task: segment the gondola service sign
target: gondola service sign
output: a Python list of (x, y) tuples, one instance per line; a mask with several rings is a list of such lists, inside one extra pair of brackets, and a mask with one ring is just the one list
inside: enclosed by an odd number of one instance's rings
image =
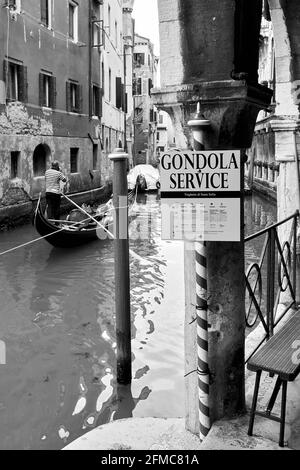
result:
[(160, 161), (161, 188), (162, 222), (162, 239), (169, 240), (214, 241), (241, 241), (241, 152), (236, 150), (219, 151), (172, 151), (162, 154)]

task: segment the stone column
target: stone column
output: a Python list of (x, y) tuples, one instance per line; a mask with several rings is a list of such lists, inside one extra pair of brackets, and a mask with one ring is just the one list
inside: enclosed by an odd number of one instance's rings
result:
[[(210, 404), (212, 421), (226, 416), (231, 417), (245, 411), (244, 390), (244, 331), (245, 327), (244, 242), (244, 227), (241, 223), (241, 243), (207, 243), (208, 265), (209, 316), (209, 346), (211, 378), (211, 387)], [(196, 102), (201, 101), (201, 110), (207, 119), (211, 120), (211, 127), (205, 135), (205, 149), (242, 149), (250, 147), (257, 114), (262, 105), (271, 98), (271, 94), (262, 87), (251, 87), (243, 81), (218, 81), (163, 88), (154, 92), (154, 100), (157, 107), (167, 110), (173, 118), (175, 107), (177, 111), (177, 127), (180, 131), (181, 140), (185, 146), (192, 147), (192, 135), (185, 123), (196, 113)], [(195, 325), (191, 323), (195, 315), (195, 265), (194, 254), (189, 244), (186, 244), (185, 263), (186, 305), (185, 347), (186, 351), (186, 373), (197, 368), (196, 339)], [(195, 433), (198, 433), (197, 405), (197, 374), (186, 377), (186, 424), (188, 429)], [(241, 178), (242, 188), (244, 179), (242, 173)], [(243, 201), (241, 220), (243, 221)]]

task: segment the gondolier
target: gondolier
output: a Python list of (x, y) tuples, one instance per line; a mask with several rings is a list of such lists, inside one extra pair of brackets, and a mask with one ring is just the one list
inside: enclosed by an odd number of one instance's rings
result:
[(59, 220), (60, 216), (61, 190), (60, 182), (66, 183), (67, 179), (60, 170), (59, 163), (55, 161), (51, 163), (51, 168), (45, 172), (46, 190), (47, 214), (49, 219)]

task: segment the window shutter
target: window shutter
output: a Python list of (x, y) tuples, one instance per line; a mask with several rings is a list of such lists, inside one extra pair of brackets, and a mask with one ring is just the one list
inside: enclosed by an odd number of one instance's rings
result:
[(100, 109), (100, 94), (99, 90), (100, 90), (98, 86), (96, 86), (95, 89), (95, 115), (99, 117)]
[(123, 83), (121, 83), (121, 108), (123, 112), (125, 108), (125, 88)]
[(122, 108), (122, 88), (121, 77), (116, 77), (116, 106), (118, 109)]
[(66, 109), (69, 113), (71, 110), (71, 86), (70, 82), (66, 82)]
[(129, 94), (125, 93), (125, 108), (124, 110), (127, 115), (128, 112), (128, 95)]
[(77, 112), (81, 114), (83, 111), (83, 100), (82, 85), (78, 85), (76, 89), (76, 102)]
[(149, 78), (148, 81), (148, 91), (150, 97), (151, 95), (151, 90), (153, 87), (153, 83), (151, 78)]
[(103, 112), (103, 100), (104, 92), (103, 88), (100, 88), (99, 91), (99, 117), (102, 118)]
[(143, 95), (147, 95), (148, 93), (148, 79), (143, 79), (143, 86), (142, 93)]
[(39, 105), (40, 107), (44, 106), (44, 75), (45, 74), (41, 73), (39, 75)]
[(28, 91), (27, 72), (27, 67), (25, 66), (20, 65), (18, 68), (19, 91), (19, 101), (21, 101), (25, 103), (28, 101)]
[(8, 63), (7, 59), (4, 59), (3, 64), (3, 80), (6, 84), (7, 83), (8, 75)]
[(56, 98), (57, 94), (56, 89), (56, 77), (52, 76), (50, 79), (50, 107), (53, 109), (57, 108), (56, 107)]
[(47, 25), (48, 18), (47, 17), (47, 1), (49, 0), (40, 0), (41, 10), (41, 22), (46, 25)]
[(7, 85), (9, 81), (8, 72), (9, 74), (8, 63), (7, 59), (4, 59), (3, 64), (3, 80), (6, 85), (6, 99), (9, 100), (10, 98), (10, 87), (8, 86)]

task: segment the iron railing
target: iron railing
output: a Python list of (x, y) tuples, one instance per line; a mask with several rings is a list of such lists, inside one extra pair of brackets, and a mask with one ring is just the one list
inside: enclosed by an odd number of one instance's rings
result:
[[(264, 336), (255, 349), (246, 360), (246, 363), (252, 357), (262, 344), (274, 334), (274, 329), (286, 314), (294, 305), (296, 301), (297, 265), (297, 222), (299, 215), (299, 210), (289, 217), (252, 235), (244, 239), (246, 243), (263, 236), (265, 236), (263, 247), (259, 260), (249, 266), (245, 275), (246, 285), (246, 300), (248, 294), (248, 305), (246, 305), (246, 324), (247, 328), (252, 329), (258, 326), (260, 321), (264, 331)], [(282, 244), (279, 239), (278, 228), (288, 223), (292, 224), (289, 239)], [(285, 308), (278, 317), (277, 312), (282, 293), (286, 293), (288, 301)]]

